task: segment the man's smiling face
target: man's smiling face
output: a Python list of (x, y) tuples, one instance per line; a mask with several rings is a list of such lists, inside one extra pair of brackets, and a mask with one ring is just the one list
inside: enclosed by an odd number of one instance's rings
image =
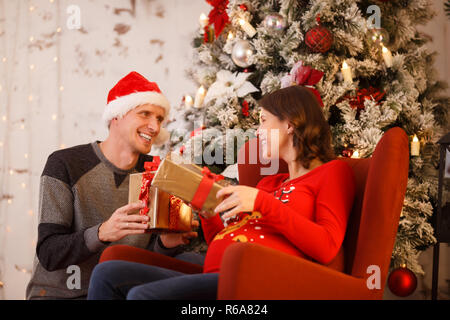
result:
[(159, 106), (151, 104), (144, 104), (146, 105), (141, 105), (131, 110), (122, 118), (117, 118), (117, 127), (119, 130), (121, 137), (126, 140), (131, 149), (142, 154), (148, 154), (155, 139), (159, 133), (165, 117), (165, 109)]

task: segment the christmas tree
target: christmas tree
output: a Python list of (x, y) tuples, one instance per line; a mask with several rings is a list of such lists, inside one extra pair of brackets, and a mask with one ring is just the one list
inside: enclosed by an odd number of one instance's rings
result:
[[(209, 167), (213, 171), (236, 181), (236, 154), (243, 142), (242, 133), (248, 138), (253, 137), (258, 123), (258, 100), (262, 95), (292, 84), (306, 85), (312, 89), (321, 101), (324, 114), (332, 130), (335, 153), (343, 157), (370, 157), (384, 132), (395, 126), (402, 127), (411, 139), (411, 151), (409, 179), (391, 264), (395, 268), (405, 263), (414, 273), (423, 274), (418, 258), (420, 252), (435, 243), (431, 218), (436, 209), (438, 155), (436, 143), (446, 129), (446, 112), (449, 100), (442, 92), (446, 84), (438, 80), (433, 66), (434, 54), (425, 47), (427, 40), (415, 27), (430, 20), (434, 14), (428, 0), (363, 1), (345, 0), (279, 0), (267, 1), (245, 0), (210, 0), (211, 12), (200, 19), (203, 24), (192, 43), (195, 49), (194, 64), (187, 72), (200, 89), (195, 93), (188, 93), (176, 112), (183, 115), (168, 127), (172, 130), (170, 146), (166, 147)], [(222, 161), (207, 163), (202, 159), (202, 152)], [(215, 150), (229, 150), (232, 145), (233, 157), (227, 159), (225, 152), (218, 154)]]

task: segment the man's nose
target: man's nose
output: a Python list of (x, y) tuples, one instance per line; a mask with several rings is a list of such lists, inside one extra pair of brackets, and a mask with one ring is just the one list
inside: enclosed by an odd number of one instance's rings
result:
[(150, 130), (151, 131), (155, 133), (159, 133), (161, 124), (160, 123), (157, 118), (152, 117), (148, 120), (147, 125), (147, 126)]

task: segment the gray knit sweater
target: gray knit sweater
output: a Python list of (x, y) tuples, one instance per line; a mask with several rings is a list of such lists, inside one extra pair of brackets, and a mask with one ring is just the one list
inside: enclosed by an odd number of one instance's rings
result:
[[(40, 182), (38, 238), (32, 276), (26, 291), (26, 299), (81, 299), (86, 298), (91, 272), (97, 263), (102, 252), (109, 244), (125, 244), (148, 249), (170, 255), (175, 254), (176, 249), (168, 250), (160, 246), (155, 235), (151, 236), (148, 234), (128, 236), (114, 243), (103, 243), (98, 238), (98, 229), (101, 223), (107, 220), (116, 209), (128, 203), (129, 174), (144, 171), (144, 162), (153, 160), (151, 156), (141, 154), (135, 168), (129, 171), (121, 170), (108, 161), (101, 151), (97, 142), (57, 151), (50, 155), (45, 166)], [(77, 267), (80, 272), (79, 290), (74, 278)]]

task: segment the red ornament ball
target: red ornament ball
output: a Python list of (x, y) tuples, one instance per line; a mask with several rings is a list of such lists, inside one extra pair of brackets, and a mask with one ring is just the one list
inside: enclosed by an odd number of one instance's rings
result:
[(320, 25), (311, 29), (306, 33), (305, 40), (306, 45), (314, 52), (319, 52), (324, 53), (328, 51), (331, 47), (333, 43), (333, 36), (331, 32), (326, 28)]
[(408, 296), (414, 292), (417, 286), (417, 277), (412, 271), (407, 268), (402, 266), (402, 267), (393, 270), (390, 274), (388, 278), (388, 286), (391, 292), (398, 296), (403, 297)]
[(347, 158), (351, 158), (351, 157), (353, 154), (353, 150), (351, 149), (344, 149), (342, 152), (342, 156)]

